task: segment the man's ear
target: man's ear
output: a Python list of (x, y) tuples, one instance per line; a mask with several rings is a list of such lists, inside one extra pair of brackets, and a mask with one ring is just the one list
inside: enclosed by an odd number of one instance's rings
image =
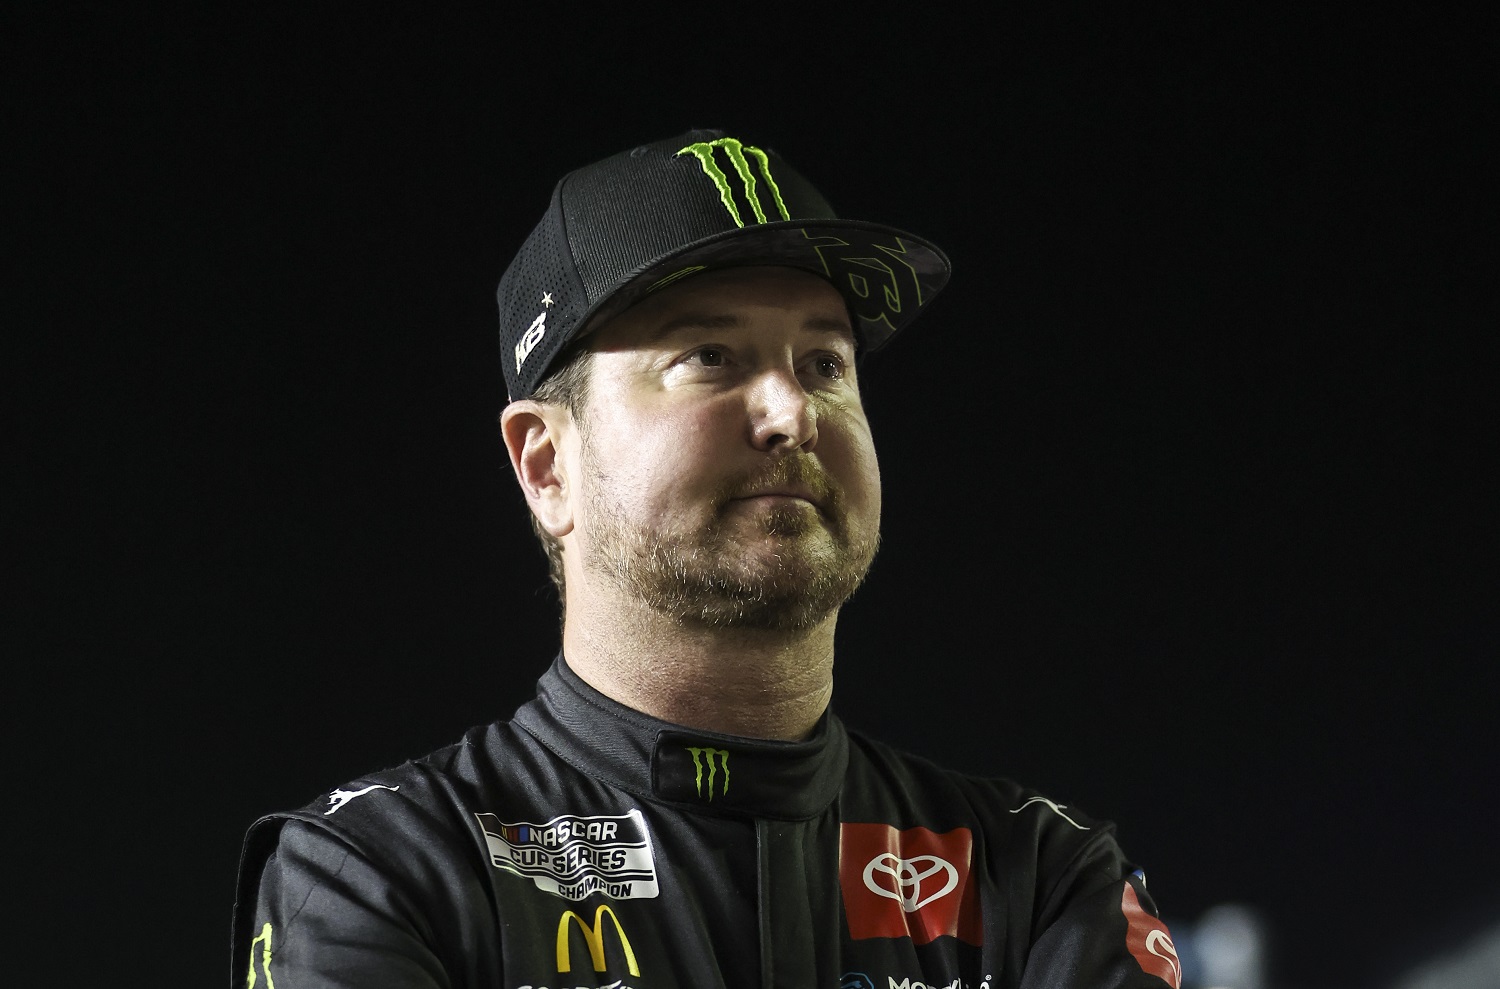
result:
[(572, 496), (564, 449), (575, 434), (571, 413), (564, 407), (526, 399), (510, 403), (501, 413), (500, 422), (502, 435), (516, 476), (531, 509), (547, 532), (559, 539), (573, 529)]

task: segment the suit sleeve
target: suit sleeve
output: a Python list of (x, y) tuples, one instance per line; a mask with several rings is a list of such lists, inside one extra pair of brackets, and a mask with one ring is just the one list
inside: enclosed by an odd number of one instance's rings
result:
[(449, 989), (450, 982), (425, 935), (420, 917), (387, 876), (332, 834), (298, 821), (287, 821), (280, 829), (279, 838), (264, 862), (254, 888), (253, 911), (236, 938), (237, 989), (271, 989), (276, 986), (298, 989)]
[(1023, 974), (1022, 989), (1181, 989), (1181, 968), (1169, 931), (1157, 916), (1156, 908), (1145, 886), (1144, 874), (1128, 865), (1111, 836), (1085, 850), (1053, 895), (1056, 905), (1043, 912), (1044, 923), (1038, 930)]

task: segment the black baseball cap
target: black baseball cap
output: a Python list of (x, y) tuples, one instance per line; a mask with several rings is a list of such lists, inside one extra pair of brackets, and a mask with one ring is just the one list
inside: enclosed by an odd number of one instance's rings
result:
[(747, 265), (779, 265), (802, 269), (826, 278), (847, 299), (862, 356), (878, 348), (913, 320), (947, 283), (952, 268), (943, 250), (921, 237), (878, 223), (839, 219), (819, 192), (775, 152), (712, 130), (693, 130), (678, 136), (637, 147), (568, 173), (555, 187), (548, 210), (500, 279), (498, 291), (502, 361), (510, 400), (529, 397), (571, 342), (649, 294), (704, 270)]

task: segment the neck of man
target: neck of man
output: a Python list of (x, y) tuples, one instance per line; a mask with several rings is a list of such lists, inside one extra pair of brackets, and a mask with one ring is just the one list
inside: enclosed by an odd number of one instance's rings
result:
[(563, 654), (571, 669), (590, 686), (627, 707), (683, 727), (765, 739), (792, 741), (808, 738), (831, 699), (836, 610), (808, 630), (788, 631), (707, 628), (683, 623), (636, 600), (575, 601), (569, 596), (563, 638)]

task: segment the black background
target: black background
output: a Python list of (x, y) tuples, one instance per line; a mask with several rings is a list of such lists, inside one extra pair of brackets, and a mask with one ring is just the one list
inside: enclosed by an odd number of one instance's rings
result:
[(779, 151), (817, 182), (842, 215), (882, 220), (929, 235), (954, 257), (955, 279), (919, 324), (863, 372), (886, 481), (885, 544), (873, 575), (841, 621), (836, 705), (853, 725), (971, 771), (1012, 776), (1119, 824), (1168, 918), (1186, 923), (1217, 902), (1249, 903), (1271, 925), (1277, 986), (1375, 985), (1500, 917), (1496, 811), (1494, 489), (1485, 487), (1493, 425), (1494, 254), (1489, 250), (1494, 22), (1415, 8), (1391, 13), (1155, 6), (940, 14), (901, 4), (511, 10), (438, 15), (380, 5), (321, 4), (232, 14), (203, 5), (72, 5), (40, 18), (4, 16), (11, 128), (5, 346), (22, 378), (11, 450), (21, 480), (4, 520), (24, 573), (14, 607), (12, 845), (27, 906), (7, 954), (53, 984), (222, 982), (238, 839), (253, 817), (445, 743), (522, 702), (556, 648), (555, 605), (494, 425), (504, 395), (495, 336), (494, 283), (568, 168), (694, 126), (718, 127)]

